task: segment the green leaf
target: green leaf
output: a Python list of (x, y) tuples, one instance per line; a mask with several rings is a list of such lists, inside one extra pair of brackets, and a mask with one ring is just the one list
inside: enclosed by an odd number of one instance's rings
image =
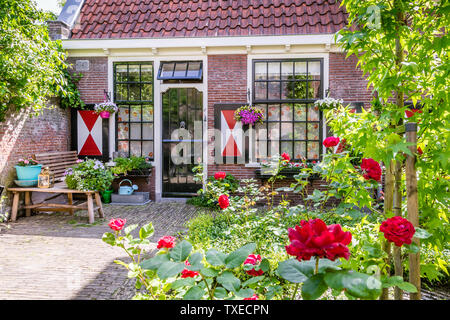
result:
[(318, 298), (326, 291), (328, 287), (327, 285), (323, 279), (323, 274), (317, 274), (306, 280), (302, 286), (302, 292), (301, 292), (303, 299), (308, 300), (314, 300)]
[(357, 298), (366, 299), (375, 299), (381, 294), (381, 290), (382, 286), (381, 282), (373, 276), (353, 271), (345, 270), (346, 271), (327, 272), (324, 277), (325, 283), (333, 289), (338, 290), (346, 289), (347, 293)]
[(215, 249), (211, 249), (206, 252), (206, 258), (207, 262), (213, 266), (221, 266), (225, 264), (225, 262), (226, 254), (223, 253), (218, 251)]
[(185, 261), (191, 252), (192, 248), (192, 246), (188, 241), (184, 240), (183, 240), (174, 247), (170, 252), (170, 256), (174, 261), (181, 262)]
[(234, 251), (228, 255), (225, 259), (225, 263), (227, 268), (232, 269), (242, 265), (247, 258), (249, 254), (250, 254), (255, 250), (256, 246), (257, 245), (253, 243), (249, 243)]
[(414, 237), (418, 239), (426, 239), (432, 236), (429, 232), (424, 229), (420, 228), (416, 227), (418, 228), (415, 228), (415, 232)]
[(198, 286), (193, 286), (195, 287), (190, 288), (183, 297), (183, 300), (201, 300), (201, 299), (205, 293), (205, 290), (202, 288)]
[(279, 263), (277, 271), (280, 276), (284, 279), (290, 282), (295, 283), (300, 283), (304, 282), (309, 278), (302, 272), (304, 272), (304, 268), (302, 268), (302, 265), (298, 260), (294, 259), (290, 259)]
[(270, 264), (269, 261), (265, 258), (261, 261), (260, 268), (263, 272), (268, 272), (270, 268)]
[(222, 287), (216, 287), (214, 291), (214, 297), (218, 298), (219, 299), (223, 299), (227, 297), (228, 296), (228, 292)]
[(140, 263), (141, 268), (148, 270), (157, 270), (160, 266), (162, 264), (168, 261), (169, 261), (169, 256), (166, 254), (159, 254), (161, 255), (157, 255), (149, 259), (145, 260)]
[(200, 273), (206, 277), (214, 277), (218, 275), (219, 271), (216, 270), (212, 268), (204, 268), (200, 270)]
[(190, 266), (187, 266), (187, 269), (194, 271), (198, 271), (205, 267), (204, 266), (201, 262), (203, 260), (203, 256), (200, 252), (196, 252), (191, 255), (188, 260), (190, 264)]
[(154, 234), (154, 228), (152, 224), (153, 223), (149, 223), (145, 225), (140, 229), (139, 234), (140, 239), (144, 240), (150, 237)]
[(245, 288), (247, 289), (242, 289), (237, 292), (236, 291), (236, 296), (242, 298), (246, 298), (250, 297), (254, 294), (254, 290), (249, 288)]
[(124, 229), (124, 233), (127, 235), (132, 232), (132, 231), (138, 227), (138, 224), (133, 224), (131, 225), (130, 225)]
[(262, 275), (263, 276), (259, 276), (253, 277), (243, 283), (242, 282), (242, 287), (246, 287), (247, 286), (258, 282), (264, 279), (266, 277)]
[(400, 288), (400, 289), (411, 293), (415, 293), (417, 292), (417, 288), (412, 284), (408, 282), (404, 282), (404, 281), (396, 285)]
[(420, 250), (420, 248), (416, 243), (412, 242), (412, 243), (408, 245), (409, 244), (404, 244), (403, 246), (407, 251), (407, 253), (412, 253), (414, 254), (419, 252)]
[(194, 285), (195, 283), (195, 279), (191, 278), (180, 278), (182, 279), (178, 279), (171, 283), (171, 289), (175, 289), (174, 290), (184, 287), (189, 286), (189, 287)]
[(224, 271), (218, 278), (217, 276), (217, 282), (221, 284), (224, 288), (228, 290), (228, 291), (235, 292), (239, 290), (241, 282), (238, 278), (234, 276), (234, 274), (228, 271)]
[(157, 274), (160, 279), (166, 279), (178, 275), (181, 271), (185, 269), (185, 264), (180, 262), (167, 261), (167, 262), (162, 263), (159, 267), (157, 271)]
[(102, 241), (103, 241), (108, 244), (112, 246), (115, 246), (116, 240), (114, 234), (107, 232), (108, 233), (104, 233), (102, 237)]

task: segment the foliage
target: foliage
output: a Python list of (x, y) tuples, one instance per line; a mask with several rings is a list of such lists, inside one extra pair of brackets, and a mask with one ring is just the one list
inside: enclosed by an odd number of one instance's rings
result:
[(114, 159), (115, 165), (111, 168), (111, 172), (118, 175), (120, 174), (127, 175), (127, 173), (133, 170), (143, 171), (142, 170), (153, 168), (152, 167), (151, 163), (148, 162), (148, 158), (145, 157), (131, 156), (128, 158), (123, 158), (121, 157)]
[(19, 166), (32, 166), (40, 164), (37, 161), (31, 157), (24, 159), (19, 159), (16, 165)]
[(55, 96), (69, 97), (73, 95), (73, 87), (68, 87), (67, 79), (65, 71), (68, 67), (65, 63), (66, 55), (63, 50), (60, 41), (52, 41), (49, 36), (45, 21), (51, 18), (48, 13), (38, 10), (32, 0), (0, 0), (0, 121), (3, 121), (8, 110), (19, 110), (23, 108), (31, 107), (34, 114), (38, 114), (46, 107), (48, 97)]
[(65, 175), (65, 180), (67, 185), (69, 189), (81, 190), (85, 191), (92, 190), (96, 190), (100, 192), (104, 191), (109, 189), (111, 185), (114, 178), (112, 172), (105, 167), (102, 162), (97, 160), (89, 159), (88, 160), (82, 161), (76, 165), (71, 167), (66, 170)]
[(63, 67), (61, 70), (67, 82), (66, 89), (66, 94), (60, 94), (60, 106), (65, 109), (69, 107), (74, 108), (80, 108), (80, 109), (85, 107), (85, 103), (81, 100), (81, 94), (78, 89), (77, 84), (82, 79), (83, 75), (82, 73), (76, 73), (70, 74), (67, 68)]

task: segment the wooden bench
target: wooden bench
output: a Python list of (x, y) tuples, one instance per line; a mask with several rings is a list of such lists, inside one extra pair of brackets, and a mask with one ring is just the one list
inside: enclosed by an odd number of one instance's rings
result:
[[(11, 221), (16, 221), (17, 217), (17, 213), (19, 209), (24, 209), (27, 217), (31, 216), (31, 210), (50, 211), (68, 211), (72, 216), (76, 210), (88, 210), (89, 223), (94, 223), (94, 212), (97, 210), (102, 219), (104, 216), (100, 195), (97, 191), (85, 191), (69, 189), (63, 180), (65, 170), (78, 162), (77, 151), (69, 151), (63, 152), (43, 153), (34, 155), (33, 158), (45, 167), (49, 167), (51, 171), (55, 174), (55, 185), (51, 188), (25, 187), (15, 187), (6, 189), (13, 193), (13, 201), (11, 213)], [(56, 195), (44, 200), (43, 202), (36, 204), (31, 204), (31, 192), (51, 193)], [(51, 200), (61, 194), (66, 194), (68, 199), (68, 204), (47, 203), (46, 201)], [(73, 204), (73, 194), (86, 194), (87, 201), (76, 205)], [(21, 192), (25, 194), (25, 204), (19, 207), (19, 201)], [(95, 207), (94, 205), (95, 198)]]

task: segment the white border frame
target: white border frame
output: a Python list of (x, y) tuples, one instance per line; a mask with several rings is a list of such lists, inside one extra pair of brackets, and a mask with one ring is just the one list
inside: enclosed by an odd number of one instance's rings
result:
[[(207, 139), (208, 99), (207, 84), (208, 72), (208, 60), (206, 55), (176, 56), (160, 56), (138, 55), (123, 57), (125, 56), (114, 56), (112, 55), (108, 57), (108, 91), (111, 95), (112, 100), (114, 96), (114, 75), (113, 64), (116, 62), (153, 62), (153, 89), (154, 95), (153, 99), (154, 109), (154, 159), (153, 164), (155, 168), (155, 201), (158, 202), (162, 199), (162, 98), (162, 93), (171, 88), (183, 87), (184, 88), (195, 88), (203, 93), (203, 156), (204, 176), (207, 177)], [(185, 60), (194, 60), (203, 62), (203, 82), (190, 84), (163, 84), (161, 80), (157, 80), (157, 75), (161, 61), (182, 61)], [(112, 154), (116, 149), (115, 141), (116, 129), (115, 117), (110, 117), (109, 122), (109, 155), (112, 159)]]

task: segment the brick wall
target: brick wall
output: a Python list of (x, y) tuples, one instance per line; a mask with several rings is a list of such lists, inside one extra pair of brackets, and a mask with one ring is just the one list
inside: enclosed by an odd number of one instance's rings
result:
[(59, 151), (68, 151), (70, 147), (70, 115), (69, 110), (64, 110), (56, 106), (54, 109), (48, 109), (44, 111), (42, 115), (30, 117), (32, 110), (24, 110), (20, 112), (7, 114), (5, 122), (0, 122), (0, 184), (8, 186), (12, 184), (15, 177), (15, 173), (14, 166), (19, 158), (28, 157), (36, 153)]
[(72, 64), (70, 71), (72, 73), (82, 73), (83, 76), (77, 85), (81, 95), (81, 99), (87, 104), (103, 102), (104, 100), (104, 90), (108, 90), (108, 61), (106, 57), (73, 57), (68, 59), (68, 63)]
[(345, 59), (345, 53), (330, 53), (329, 58), (329, 81), (330, 97), (338, 99), (343, 99), (345, 103), (354, 102), (364, 102), (365, 107), (368, 107), (372, 97), (371, 89), (367, 90), (367, 81), (363, 79), (363, 74), (361, 70), (356, 67), (357, 62), (357, 58), (353, 55)]

